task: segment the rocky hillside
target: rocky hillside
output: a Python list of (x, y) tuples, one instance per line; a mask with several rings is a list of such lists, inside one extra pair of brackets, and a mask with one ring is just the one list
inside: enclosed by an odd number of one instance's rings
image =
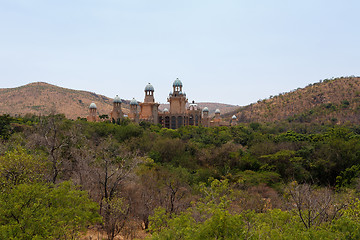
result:
[(265, 100), (260, 100), (256, 103), (240, 108), (227, 114), (228, 117), (235, 113), (241, 122), (271, 122), (285, 120), (291, 122), (295, 121), (300, 122), (335, 123), (340, 124), (348, 122), (353, 123), (360, 123), (360, 77), (342, 77), (340, 78), (323, 80), (315, 84), (311, 84), (304, 88), (300, 88), (287, 93), (280, 94)]
[[(61, 113), (71, 119), (75, 119), (78, 117), (86, 117), (88, 113), (88, 107), (92, 102), (96, 103), (100, 115), (110, 113), (112, 109), (112, 99), (108, 97), (91, 92), (68, 89), (42, 82), (37, 82), (14, 88), (6, 88), (0, 89), (0, 114), (21, 115), (30, 114), (43, 115), (47, 115), (51, 113)], [(210, 112), (214, 112), (217, 107), (224, 113), (237, 108), (236, 106), (226, 104), (214, 103), (199, 103), (200, 107), (208, 106)], [(129, 111), (129, 100), (122, 99), (123, 103), (123, 110), (126, 115)], [(166, 107), (166, 104), (161, 104), (160, 109)]]
[(68, 89), (42, 82), (36, 82), (21, 87), (13, 88), (0, 89), (0, 114), (23, 115), (27, 114), (46, 115), (53, 113), (60, 113), (65, 114), (65, 116), (72, 119), (76, 119), (78, 117), (86, 117), (88, 113), (88, 107), (90, 103), (95, 102), (98, 108), (100, 114), (108, 114), (112, 108), (112, 99), (105, 96), (90, 92)]

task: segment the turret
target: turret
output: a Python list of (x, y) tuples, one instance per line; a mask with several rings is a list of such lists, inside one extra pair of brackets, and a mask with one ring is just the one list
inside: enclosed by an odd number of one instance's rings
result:
[(91, 122), (94, 122), (98, 120), (97, 111), (97, 107), (95, 103), (91, 103), (89, 107), (89, 115), (87, 116), (87, 120)]
[(145, 90), (145, 97), (144, 102), (154, 102), (154, 88), (149, 82), (146, 86), (144, 92)]
[(139, 118), (138, 107), (139, 105), (136, 99), (134, 97), (130, 102), (130, 109), (129, 118), (133, 120), (133, 121), (138, 123), (139, 122)]
[(110, 114), (110, 115), (113, 120), (117, 120), (123, 118), (123, 114), (121, 106), (122, 102), (122, 101), (118, 95), (117, 94), (113, 100), (113, 109)]

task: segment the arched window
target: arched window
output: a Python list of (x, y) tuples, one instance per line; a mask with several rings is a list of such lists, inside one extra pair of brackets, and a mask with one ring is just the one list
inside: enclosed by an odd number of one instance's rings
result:
[(167, 116), (165, 118), (165, 128), (170, 128), (170, 118), (171, 117)]
[(177, 121), (177, 127), (179, 128), (183, 126), (183, 117), (182, 116), (178, 116)]
[(189, 118), (189, 125), (194, 125), (194, 120), (193, 115), (190, 115)]
[(171, 118), (171, 129), (176, 129), (176, 118), (177, 117), (173, 116)]
[(162, 116), (159, 116), (159, 124), (164, 125), (164, 120)]

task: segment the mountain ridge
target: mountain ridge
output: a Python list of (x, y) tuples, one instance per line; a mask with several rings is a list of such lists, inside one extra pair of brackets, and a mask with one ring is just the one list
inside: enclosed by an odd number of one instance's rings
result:
[(343, 77), (321, 80), (316, 83), (310, 84), (304, 88), (300, 88), (265, 99), (256, 102), (243, 107), (240, 107), (235, 110), (225, 114), (225, 118), (235, 114), (240, 122), (274, 122), (278, 121), (301, 122), (331, 123), (342, 124), (347, 122), (352, 123), (360, 123), (360, 77), (350, 76), (352, 77)]
[[(0, 114), (21, 115), (29, 114), (42, 115), (47, 115), (51, 113), (56, 113), (65, 114), (66, 118), (75, 119), (79, 117), (86, 117), (88, 114), (88, 107), (93, 101), (97, 106), (99, 115), (108, 114), (111, 112), (113, 99), (103, 95), (83, 90), (78, 90), (66, 88), (43, 82), (33, 82), (25, 85), (13, 88), (0, 88)], [(207, 106), (212, 114), (216, 108), (218, 108), (225, 113), (233, 110), (239, 106), (229, 105), (231, 104), (213, 103), (198, 103), (200, 107)], [(123, 102), (122, 107), (125, 114), (129, 114), (129, 106), (130, 100), (122, 99)], [(167, 104), (160, 104), (159, 110), (167, 107)]]

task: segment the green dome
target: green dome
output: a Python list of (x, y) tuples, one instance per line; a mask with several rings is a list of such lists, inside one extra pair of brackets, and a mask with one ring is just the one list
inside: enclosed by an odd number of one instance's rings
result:
[(97, 109), (97, 107), (95, 103), (91, 103), (89, 107), (91, 109)]
[(138, 105), (138, 103), (136, 99), (134, 98), (130, 101), (130, 105)]
[(148, 83), (145, 88), (145, 91), (154, 91), (154, 87), (149, 83)]
[(176, 79), (173, 83), (173, 87), (182, 87), (182, 83), (177, 77)]
[(113, 103), (122, 103), (122, 102), (119, 96), (117, 94), (116, 96), (113, 100)]

